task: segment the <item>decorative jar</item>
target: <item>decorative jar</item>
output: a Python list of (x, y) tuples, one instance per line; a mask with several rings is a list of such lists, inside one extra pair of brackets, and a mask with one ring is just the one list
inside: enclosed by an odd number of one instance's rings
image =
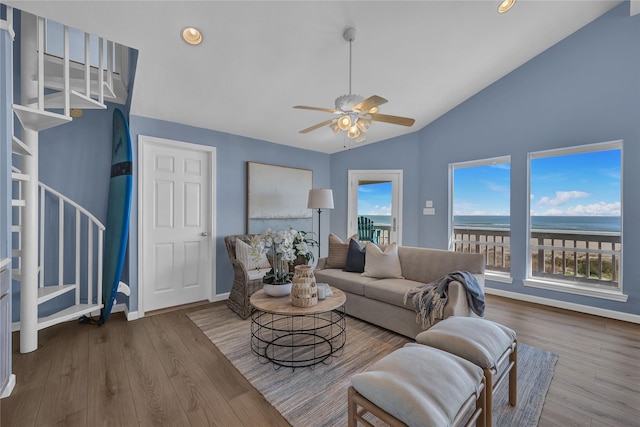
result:
[(290, 298), (291, 304), (298, 307), (308, 307), (315, 306), (318, 302), (318, 295), (315, 277), (314, 275), (312, 266), (306, 265), (297, 265), (295, 269), (294, 275), (292, 280), (292, 284)]

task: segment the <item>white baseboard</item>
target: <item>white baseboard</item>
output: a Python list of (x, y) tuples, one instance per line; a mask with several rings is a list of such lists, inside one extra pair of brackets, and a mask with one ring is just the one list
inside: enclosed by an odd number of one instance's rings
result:
[(585, 305), (567, 302), (524, 294), (492, 288), (485, 287), (485, 293), (500, 296), (507, 298), (549, 306), (588, 314), (634, 323), (640, 324), (640, 315), (599, 308)]
[(16, 378), (15, 374), (11, 374), (7, 385), (0, 396), (0, 399), (2, 399), (10, 396), (16, 384)]
[(216, 302), (226, 300), (229, 298), (230, 293), (229, 292), (227, 293), (219, 294), (215, 295), (211, 302)]

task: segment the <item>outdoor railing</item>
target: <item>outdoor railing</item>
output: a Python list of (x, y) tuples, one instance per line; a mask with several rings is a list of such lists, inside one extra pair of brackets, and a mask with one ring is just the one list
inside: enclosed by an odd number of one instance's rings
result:
[[(531, 231), (531, 276), (556, 280), (576, 282), (601, 287), (618, 289), (621, 253), (621, 234), (614, 232), (577, 231), (561, 230), (540, 230)], [(467, 227), (454, 229), (453, 248), (457, 252), (482, 253), (485, 257), (487, 271), (510, 272), (510, 230), (495, 228), (479, 228)]]

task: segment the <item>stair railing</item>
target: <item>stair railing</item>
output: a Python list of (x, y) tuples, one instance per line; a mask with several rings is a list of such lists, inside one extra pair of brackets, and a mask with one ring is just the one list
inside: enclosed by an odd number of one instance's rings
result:
[[(58, 287), (64, 287), (65, 258), (65, 240), (67, 236), (65, 232), (65, 219), (70, 215), (65, 215), (65, 206), (67, 205), (74, 209), (75, 225), (75, 231), (70, 232), (75, 242), (74, 258), (67, 257), (74, 260), (74, 283), (76, 290), (75, 294), (76, 304), (80, 304), (82, 266), (81, 261), (81, 250), (83, 246), (82, 231), (82, 219), (86, 217), (86, 233), (85, 237), (86, 245), (86, 304), (93, 304), (94, 276), (97, 282), (96, 304), (101, 304), (102, 289), (103, 243), (105, 226), (93, 215), (80, 205), (45, 184), (39, 183), (40, 193), (40, 232), (39, 253), (40, 263), (39, 288), (45, 288), (45, 268), (44, 263), (45, 255), (44, 251), (46, 242), (45, 234), (46, 206), (46, 197), (48, 193), (58, 204)], [(94, 238), (94, 231), (97, 231), (97, 243)], [(94, 272), (94, 260), (98, 262)]]

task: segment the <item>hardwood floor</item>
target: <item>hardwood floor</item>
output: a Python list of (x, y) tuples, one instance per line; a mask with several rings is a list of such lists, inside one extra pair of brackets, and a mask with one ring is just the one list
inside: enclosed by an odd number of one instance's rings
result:
[[(287, 422), (236, 370), (184, 314), (204, 308), (199, 306), (158, 314), (128, 323), (120, 313), (113, 315), (108, 324), (98, 327), (70, 322), (40, 331), (39, 350), (28, 354), (18, 354), (18, 335), (14, 334), (13, 370), (18, 380), (12, 396), (0, 401), (0, 423), (3, 427), (20, 426), (229, 426), (288, 426)], [(502, 323), (515, 329), (521, 342), (556, 352), (560, 356), (542, 414), (539, 426), (640, 426), (640, 325), (628, 323), (515, 301), (488, 295), (486, 318)]]

